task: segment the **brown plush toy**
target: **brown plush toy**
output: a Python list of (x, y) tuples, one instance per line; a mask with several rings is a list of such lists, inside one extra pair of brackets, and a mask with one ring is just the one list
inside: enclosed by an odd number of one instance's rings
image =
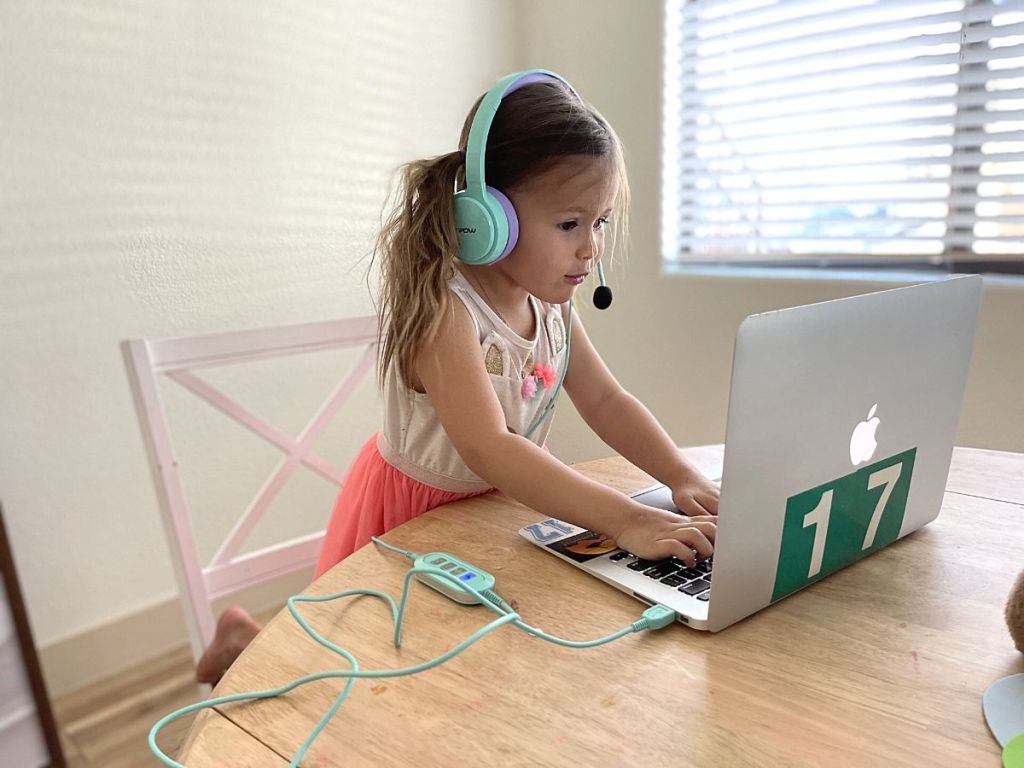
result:
[(1005, 613), (1008, 628), (1017, 649), (1024, 654), (1024, 570), (1018, 576), (1010, 592)]

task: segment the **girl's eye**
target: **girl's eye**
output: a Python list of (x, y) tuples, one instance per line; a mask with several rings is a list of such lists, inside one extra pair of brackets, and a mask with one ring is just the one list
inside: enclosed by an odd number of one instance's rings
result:
[[(574, 220), (563, 222), (558, 225), (559, 229), (565, 232), (570, 232), (579, 226), (578, 222)], [(608, 224), (608, 217), (601, 217), (594, 222), (593, 229), (596, 230), (603, 230)]]

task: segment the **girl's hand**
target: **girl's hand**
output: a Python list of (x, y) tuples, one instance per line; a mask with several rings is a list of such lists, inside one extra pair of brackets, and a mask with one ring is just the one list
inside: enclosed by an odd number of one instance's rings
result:
[(678, 509), (685, 515), (694, 516), (717, 515), (719, 507), (720, 490), (715, 484), (698, 472), (696, 472), (687, 476), (684, 481), (672, 489), (673, 495), (673, 501)]
[(631, 522), (624, 527), (614, 538), (618, 546), (643, 559), (656, 560), (674, 556), (691, 567), (697, 562), (712, 557), (716, 528), (715, 518), (710, 516), (688, 517), (636, 503), (637, 508)]

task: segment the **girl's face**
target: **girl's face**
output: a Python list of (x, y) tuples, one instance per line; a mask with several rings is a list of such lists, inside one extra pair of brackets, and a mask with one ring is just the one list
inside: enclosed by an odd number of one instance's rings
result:
[(516, 209), (519, 225), (519, 236), (516, 246), (506, 258), (492, 266), (508, 281), (515, 284), (545, 302), (560, 304), (568, 301), (585, 278), (593, 271), (604, 252), (606, 227), (618, 190), (618, 181), (611, 162), (600, 158), (570, 157), (558, 162), (506, 192)]

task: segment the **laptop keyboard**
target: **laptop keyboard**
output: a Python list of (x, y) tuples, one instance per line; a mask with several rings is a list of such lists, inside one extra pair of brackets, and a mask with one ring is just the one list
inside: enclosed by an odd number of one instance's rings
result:
[(639, 558), (623, 550), (609, 556), (610, 560), (624, 565), (631, 570), (638, 571), (649, 577), (690, 596), (694, 596), (699, 600), (706, 602), (709, 598), (712, 574), (713, 558), (699, 563), (692, 568), (674, 557), (660, 560), (650, 560)]

